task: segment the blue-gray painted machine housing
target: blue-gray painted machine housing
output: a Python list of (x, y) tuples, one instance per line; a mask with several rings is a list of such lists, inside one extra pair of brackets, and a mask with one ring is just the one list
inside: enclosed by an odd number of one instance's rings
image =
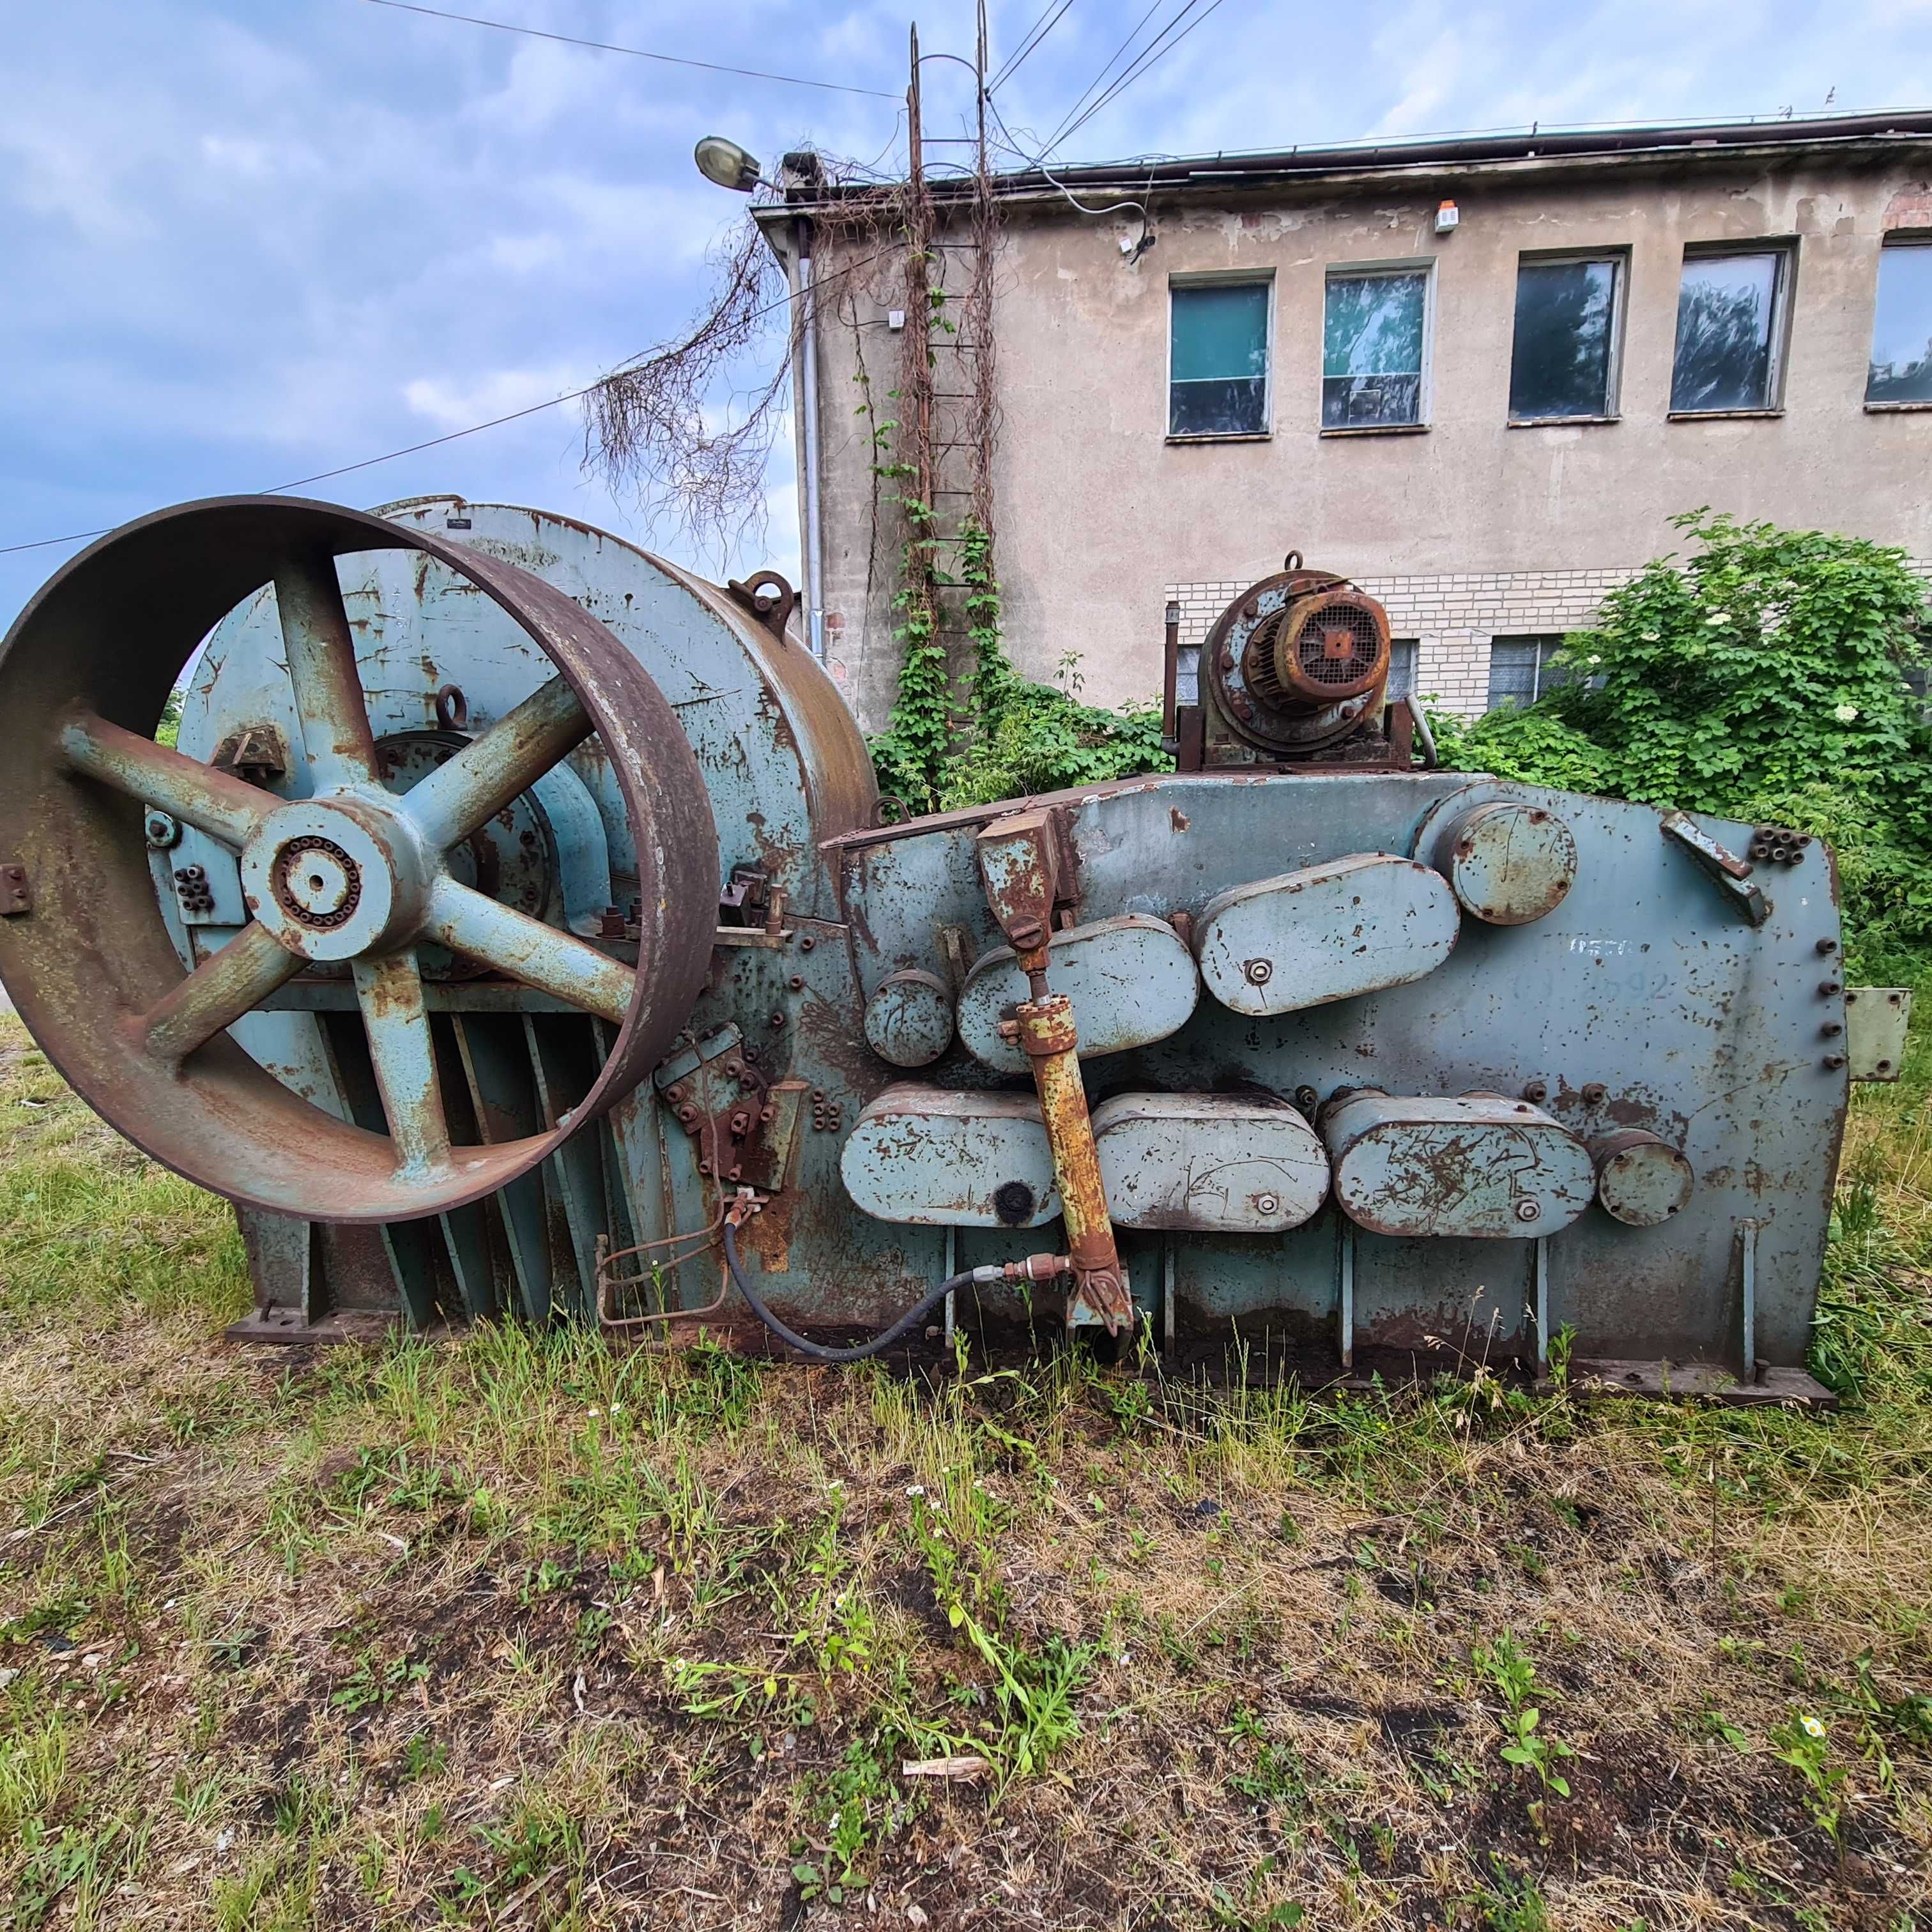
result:
[[(1318, 1370), (1546, 1358), (1556, 1336), (1642, 1386), (1704, 1386), (1726, 1373), (1767, 1393), (1799, 1394), (1847, 1094), (1832, 860), (1816, 842), (1745, 882), (1751, 827), (1449, 772), (1334, 767), (1145, 777), (1038, 801), (1058, 846), (1048, 983), (1071, 997), (1094, 1132), (1126, 1284), (1156, 1343), (1244, 1340)], [(796, 1324), (874, 1327), (956, 1270), (1058, 1248), (1056, 1156), (1011, 1017), (1028, 988), (982, 868), (980, 834), (1018, 809), (1006, 803), (875, 828), (875, 794), (856, 728), (772, 598), (728, 595), (566, 519), (438, 497), (385, 513), (520, 566), (597, 616), (664, 694), (696, 754), (718, 837), (716, 938), (709, 973), (666, 1058), (597, 1119), (572, 1120), (612, 1043), (613, 1023), (448, 953), (423, 952), (429, 1025), (453, 1120), (484, 1138), (549, 1127), (561, 1137), (538, 1165), (488, 1196), (409, 1220), (240, 1210), (260, 1303), (254, 1333), (310, 1334), (345, 1310), (397, 1305), (416, 1324), (505, 1312), (613, 1318), (712, 1300), (715, 1267), (600, 1266), (601, 1257), (712, 1228), (734, 1198), (758, 1203), (740, 1238), (766, 1299)], [(535, 691), (550, 668), (527, 635), (436, 559), (398, 550), (338, 560), (371, 726), (394, 791), (404, 790)], [(466, 880), (621, 960), (652, 945), (651, 909), (630, 904), (638, 862), (607, 747), (590, 739), (472, 839)], [(193, 676), (180, 748), (296, 800), (310, 788), (270, 589), (263, 588), (218, 626)], [(382, 1130), (348, 976), (311, 967), (232, 1028), (246, 1053), (326, 1114)], [(183, 962), (201, 959), (244, 924), (242, 872), (218, 839), (148, 814), (157, 896)], [(952, 1311), (968, 1327), (1029, 1316), (1017, 1286)]]

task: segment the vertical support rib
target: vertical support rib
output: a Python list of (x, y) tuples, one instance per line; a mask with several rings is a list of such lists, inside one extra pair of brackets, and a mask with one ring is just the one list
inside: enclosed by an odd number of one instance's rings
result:
[(449, 1163), (449, 1136), (435, 1063), (428, 1011), (415, 951), (412, 948), (374, 960), (358, 959), (352, 967), (371, 1058), (401, 1172), (423, 1176)]
[(317, 790), (376, 782), (376, 766), (373, 737), (350, 631), (332, 552), (318, 549), (290, 558), (277, 568), (274, 580), (285, 652), (304, 746)]
[(1355, 1224), (1338, 1206), (1338, 1336), (1341, 1365), (1345, 1372), (1352, 1370), (1354, 1350), (1354, 1305)]
[(1550, 1271), (1548, 1237), (1539, 1237), (1534, 1243), (1534, 1323), (1535, 1329), (1536, 1360), (1539, 1370), (1546, 1369), (1549, 1364), (1550, 1322), (1549, 1303)]
[(1757, 1381), (1756, 1288), (1757, 1240), (1761, 1223), (1757, 1219), (1747, 1218), (1740, 1222), (1742, 1381), (1748, 1384)]

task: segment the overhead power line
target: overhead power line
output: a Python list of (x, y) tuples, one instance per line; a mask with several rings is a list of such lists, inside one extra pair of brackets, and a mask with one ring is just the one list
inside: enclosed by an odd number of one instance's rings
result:
[(1162, 0), (1152, 0), (1126, 38), (1076, 99), (1051, 136), (1044, 152), (1051, 152), (1052, 144), (1062, 137), (1062, 131), (1085, 102), (1103, 84), (1117, 63), (1126, 54), (1146, 23), (1158, 9)]
[(1023, 40), (1020, 47), (999, 69), (986, 86), (988, 94), (1006, 82), (1050, 33), (1070, 8), (1073, 0), (1060, 0), (1056, 10), (1050, 0), (1048, 7)]
[[(278, 484), (260, 494), (277, 495), (436, 448), (582, 398), (610, 379), (608, 374), (578, 389), (412, 445)], [(92, 540), (111, 533), (112, 526), (84, 532), (0, 547), (0, 556)], [(854, 272), (890, 250), (881, 248), (814, 278), (814, 290)], [(752, 321), (790, 304), (795, 297), (789, 292), (745, 318)], [(628, 358), (620, 368), (639, 358)]]
[(588, 39), (421, 4), (412, 0), (364, 0), (364, 3), (439, 20), (451, 21), (551, 42), (736, 76), (896, 100), (898, 95), (886, 91), (763, 70), (752, 70)]
[(1209, 0), (1204, 9), (1189, 21), (1185, 19), (1200, 0), (1189, 0), (1137, 59), (1076, 120), (1054, 136), (1046, 152), (1068, 140), (1111, 101), (1186, 38), (1222, 4), (1222, 0)]

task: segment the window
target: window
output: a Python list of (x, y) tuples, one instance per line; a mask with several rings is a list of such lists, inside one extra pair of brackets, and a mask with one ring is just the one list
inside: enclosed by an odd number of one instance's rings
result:
[(1567, 670), (1552, 662), (1564, 641), (1561, 634), (1493, 638), (1491, 644), (1486, 709), (1492, 711), (1509, 704), (1527, 706), (1571, 680)]
[(1266, 283), (1174, 284), (1171, 289), (1171, 352), (1168, 434), (1172, 436), (1259, 436), (1268, 434), (1268, 349), (1270, 285)]
[(1387, 700), (1394, 704), (1415, 694), (1418, 646), (1417, 639), (1396, 639), (1392, 640), (1386, 691)]
[(1330, 273), (1326, 283), (1322, 423), (1325, 430), (1419, 425), (1424, 420), (1424, 386), (1429, 316), (1430, 274), (1425, 268)]
[(1881, 249), (1873, 337), (1865, 400), (1868, 403), (1932, 403), (1932, 238), (1914, 238), (1911, 242), (1894, 242)]
[(1772, 410), (1780, 406), (1783, 329), (1793, 258), (1788, 248), (1770, 248), (1747, 252), (1687, 255), (1682, 274), (1670, 408), (1677, 414)]
[(1514, 421), (1603, 418), (1616, 412), (1616, 364), (1623, 264), (1616, 256), (1593, 258), (1524, 258), (1519, 264), (1508, 412)]

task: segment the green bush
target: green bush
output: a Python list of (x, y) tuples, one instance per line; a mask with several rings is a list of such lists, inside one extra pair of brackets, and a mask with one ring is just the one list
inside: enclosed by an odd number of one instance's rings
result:
[(1797, 829), (1828, 842), (1837, 854), (1846, 926), (1848, 969), (1860, 977), (1909, 983), (1932, 974), (1932, 740), (1901, 668), (1923, 658), (1928, 594), (1903, 552), (1839, 534), (1785, 530), (1700, 509), (1672, 520), (1698, 547), (1688, 557), (1662, 556), (1605, 598), (1595, 626), (1567, 638), (1560, 662), (1572, 679), (1527, 708), (1504, 707), (1474, 722), (1435, 718), (1443, 762), (1455, 768)]

